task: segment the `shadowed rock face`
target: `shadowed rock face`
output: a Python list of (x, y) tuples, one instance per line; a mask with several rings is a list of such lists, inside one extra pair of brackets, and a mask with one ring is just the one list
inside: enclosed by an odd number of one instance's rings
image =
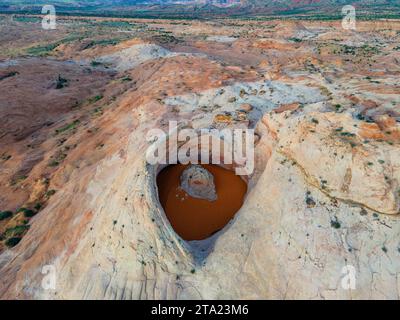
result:
[[(83, 50), (81, 39), (64, 43), (50, 52), (51, 58), (6, 60), (0, 63), (0, 111), (3, 121), (0, 131), (0, 211), (13, 211), (0, 221), (0, 297), (36, 299), (241, 299), (245, 298), (334, 299), (397, 299), (399, 295), (399, 246), (400, 118), (399, 57), (400, 23), (396, 21), (358, 22), (356, 32), (343, 32), (339, 22), (233, 21), (187, 22), (135, 20), (134, 38), (115, 45), (96, 45)], [(237, 190), (230, 183), (221, 183), (213, 168), (206, 168), (213, 176), (217, 198), (213, 201), (196, 198), (191, 199), (211, 206), (222, 200), (236, 205), (234, 213), (216, 224), (204, 234), (189, 234), (186, 242), (163, 208), (163, 200), (157, 179), (166, 172), (146, 162), (145, 155), (149, 145), (146, 135), (153, 127), (167, 132), (169, 119), (187, 128), (255, 128), (255, 171), (245, 182), (239, 178)], [(35, 29), (14, 21), (7, 26), (16, 39), (1, 38), (1, 57), (9, 58), (30, 45), (36, 46)], [(56, 290), (44, 290), (42, 268), (51, 264), (56, 272)], [(356, 290), (342, 288), (343, 267), (354, 266), (356, 274)], [(41, 44), (54, 41), (57, 35), (66, 35), (70, 24), (66, 23), (52, 33), (40, 35)], [(173, 181), (183, 197), (186, 193), (180, 187), (180, 178), (184, 168), (178, 168)], [(140, 44), (156, 42), (167, 50), (148, 51)], [(112, 57), (108, 66), (91, 64), (98, 57)], [(67, 83), (57, 90), (60, 70)], [(14, 247), (5, 243), (11, 238), (21, 239)], [(178, 40), (167, 42), (166, 29)], [(203, 173), (200, 180), (210, 186), (209, 176)], [(219, 36), (231, 37), (232, 41), (217, 41)], [(127, 47), (132, 56), (122, 59)], [(239, 196), (232, 196), (232, 189), (240, 191)], [(192, 231), (200, 224), (192, 220)], [(24, 95), (22, 88), (33, 88)]]
[(186, 192), (191, 196), (196, 198), (203, 199), (210, 201), (215, 201), (217, 198), (213, 175), (208, 171), (204, 168), (199, 165), (191, 165), (183, 171), (180, 178), (181, 184), (182, 189)]

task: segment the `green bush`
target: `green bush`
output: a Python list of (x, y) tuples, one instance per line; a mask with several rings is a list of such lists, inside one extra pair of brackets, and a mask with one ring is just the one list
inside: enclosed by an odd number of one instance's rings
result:
[(67, 84), (68, 80), (64, 78), (61, 77), (61, 75), (59, 75), (57, 80), (56, 83), (56, 89), (60, 89), (64, 88)]
[(94, 60), (92, 61), (91, 62), (91, 66), (94, 67), (102, 65), (102, 63), (95, 60)]
[(23, 212), (25, 217), (34, 217), (32, 216), (36, 215), (37, 212), (33, 210), (26, 208), (21, 208), (16, 211), (18, 212)]
[(49, 197), (55, 194), (56, 192), (56, 190), (50, 190), (46, 192), (46, 196)]
[(80, 122), (80, 120), (76, 120), (64, 126), (59, 129), (56, 129), (56, 134), (63, 133), (63, 132), (71, 130), (76, 128), (76, 127)]
[(30, 227), (29, 225), (19, 225), (14, 227), (6, 229), (6, 230), (3, 235), (7, 238), (15, 237), (19, 237), (23, 235)]
[(25, 210), (24, 212), (24, 216), (28, 218), (31, 217), (35, 216), (37, 213), (36, 211), (28, 209), (29, 210)]
[(5, 243), (6, 245), (6, 246), (10, 247), (14, 247), (15, 246), (21, 241), (21, 237), (14, 237), (7, 239)]
[(4, 75), (0, 76), (0, 81), (10, 77), (12, 77), (19, 74), (19, 72), (13, 71), (14, 72), (9, 72)]
[(104, 97), (101, 95), (96, 95), (96, 96), (89, 98), (88, 101), (90, 104), (94, 103), (102, 99)]
[(82, 50), (84, 50), (97, 46), (114, 46), (124, 40), (123, 38), (116, 38), (112, 39), (102, 39), (92, 40), (86, 44)]
[(126, 76), (122, 78), (121, 81), (123, 82), (127, 82), (132, 81), (132, 78), (130, 76)]
[(60, 43), (52, 43), (54, 44), (49, 44), (41, 46), (37, 46), (33, 47), (27, 49), (27, 54), (31, 55), (32, 56), (45, 56), (52, 52), (59, 44)]
[(48, 164), (50, 168), (51, 167), (57, 167), (60, 163), (58, 161), (54, 160), (52, 161)]
[(0, 221), (8, 218), (12, 216), (13, 214), (13, 212), (9, 211), (2, 211), (4, 212), (0, 212)]

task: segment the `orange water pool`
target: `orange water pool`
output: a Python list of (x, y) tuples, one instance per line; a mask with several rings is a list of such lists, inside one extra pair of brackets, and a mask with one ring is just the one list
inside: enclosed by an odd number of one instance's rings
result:
[(216, 165), (201, 165), (206, 169), (213, 174), (218, 199), (211, 202), (206, 200), (194, 198), (188, 195), (185, 191), (180, 188), (180, 175), (187, 165), (176, 164), (168, 166), (161, 171), (157, 178), (157, 182), (159, 193), (159, 199), (174, 230), (185, 240), (198, 240), (205, 239), (224, 227), (233, 217), (243, 204), (244, 197), (247, 191), (247, 184), (233, 171), (228, 170)]

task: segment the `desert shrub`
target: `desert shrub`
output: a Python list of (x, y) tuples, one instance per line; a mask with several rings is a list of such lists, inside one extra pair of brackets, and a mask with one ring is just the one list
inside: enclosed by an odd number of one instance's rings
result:
[(73, 129), (77, 128), (75, 127), (81, 122), (78, 120), (76, 120), (64, 126), (59, 129), (56, 129), (56, 134), (62, 133), (69, 130)]
[(54, 160), (50, 162), (49, 162), (48, 166), (51, 167), (57, 167), (60, 163), (58, 161)]
[(60, 45), (70, 43), (78, 40), (82, 40), (82, 36), (80, 35), (73, 34), (71, 35), (66, 37), (56, 42), (43, 45), (39, 45), (28, 48), (26, 51), (27, 54), (33, 56), (45, 56), (49, 55), (52, 51)]
[(113, 39), (104, 39), (92, 40), (85, 45), (82, 49), (83, 50), (84, 50), (97, 46), (107, 46), (112, 45), (113, 47), (125, 39), (119, 38), (115, 38)]
[(342, 226), (341, 225), (337, 218), (335, 216), (335, 220), (331, 220), (331, 227), (337, 229), (338, 229)]
[(6, 245), (6, 246), (10, 247), (14, 247), (15, 246), (21, 241), (21, 237), (12, 237), (8, 239), (7, 239), (5, 243)]
[(65, 87), (68, 81), (67, 79), (61, 77), (60, 73), (56, 82), (56, 89), (61, 89)]
[(56, 190), (49, 190), (46, 192), (46, 196), (49, 197), (55, 194), (56, 192)]
[(306, 203), (308, 208), (310, 208), (315, 207), (316, 203), (311, 197), (307, 196), (306, 199)]
[(12, 179), (11, 184), (11, 185), (15, 185), (27, 179), (29, 177), (25, 175), (19, 175), (21, 176), (17, 176)]
[(94, 60), (92, 61), (90, 62), (92, 63), (90, 63), (92, 67), (96, 67), (102, 65), (102, 63)]
[(92, 113), (94, 116), (99, 116), (103, 114), (103, 110), (102, 107), (97, 107), (99, 108), (95, 108)]
[(123, 82), (127, 82), (132, 81), (132, 78), (130, 76), (126, 76), (122, 78), (121, 81)]
[(4, 155), (0, 156), (0, 159), (4, 161), (6, 161), (12, 158), (12, 156), (8, 154), (2, 154)]
[(3, 75), (0, 75), (0, 81), (10, 77), (12, 77), (18, 74), (20, 74), (16, 71), (11, 71), (13, 72), (9, 72)]
[(67, 154), (60, 151), (55, 155), (55, 157), (56, 158), (49, 162), (49, 166), (51, 167), (55, 167), (59, 165), (67, 156)]
[(19, 212), (23, 212), (24, 216), (27, 217), (32, 217), (38, 212), (36, 212), (33, 210), (26, 208), (23, 207), (19, 209), (18, 208), (17, 213)]
[(178, 38), (175, 37), (167, 32), (165, 32), (156, 35), (152, 37), (153, 39), (154, 40), (159, 42), (163, 44), (171, 43), (173, 44), (177, 44), (181, 42), (182, 42), (182, 40)]
[(32, 47), (27, 49), (27, 54), (34, 56), (45, 56), (47, 55), (55, 49), (59, 44), (60, 43), (54, 43), (50, 44), (39, 46)]
[(29, 228), (31, 226), (24, 224), (26, 225), (18, 225), (14, 227), (6, 229), (6, 230), (3, 235), (7, 238), (15, 237), (19, 237), (23, 235)]
[(12, 216), (13, 214), (13, 212), (9, 211), (2, 211), (4, 212), (0, 212), (0, 221), (8, 218)]
[(88, 101), (90, 104), (93, 103), (94, 103), (102, 99), (104, 97), (101, 95), (96, 95), (96, 96), (89, 98)]
[(37, 212), (33, 210), (29, 209), (28, 209), (24, 211), (24, 216), (28, 218), (31, 217), (32, 217), (37, 214)]

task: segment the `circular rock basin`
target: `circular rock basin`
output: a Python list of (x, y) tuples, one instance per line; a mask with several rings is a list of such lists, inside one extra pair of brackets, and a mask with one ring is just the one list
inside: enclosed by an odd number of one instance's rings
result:
[(165, 168), (157, 175), (157, 182), (160, 202), (172, 226), (179, 236), (186, 240), (201, 240), (207, 238), (224, 227), (233, 217), (243, 204), (244, 197), (247, 191), (247, 184), (233, 171), (228, 170), (216, 165), (211, 165), (205, 164), (201, 166), (209, 171), (213, 176), (217, 195), (217, 199), (213, 201), (206, 200), (192, 197), (180, 187), (180, 178), (182, 173), (189, 165), (175, 164)]

